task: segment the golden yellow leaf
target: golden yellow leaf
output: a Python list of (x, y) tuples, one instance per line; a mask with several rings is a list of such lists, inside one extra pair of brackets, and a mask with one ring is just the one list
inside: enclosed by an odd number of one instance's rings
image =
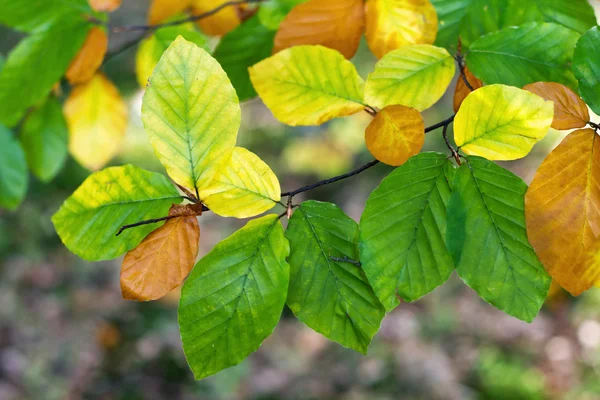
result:
[(464, 70), (465, 76), (472, 88), (472, 90), (466, 85), (464, 80), (460, 74), (457, 80), (453, 101), (453, 108), (455, 113), (458, 112), (461, 105), (464, 100), (472, 91), (480, 88), (483, 86), (483, 82), (473, 75), (465, 65)]
[(192, 0), (153, 0), (150, 6), (148, 14), (148, 24), (157, 24), (162, 22), (173, 16), (177, 15), (187, 9), (191, 6)]
[(555, 129), (565, 130), (585, 127), (590, 119), (588, 108), (581, 98), (571, 89), (559, 83), (551, 82), (537, 82), (523, 86), (523, 89), (531, 92), (543, 98), (554, 102), (554, 118), (551, 126)]
[(600, 267), (600, 259), (596, 256), (600, 231), (600, 141), (598, 135), (591, 129), (573, 131), (549, 154), (538, 170), (525, 196), (525, 209), (528, 237), (540, 260), (554, 280), (573, 295), (579, 295), (599, 281)]
[[(203, 32), (209, 35), (219, 36), (224, 35), (234, 29), (241, 23), (240, 12), (240, 8), (236, 6), (226, 6), (215, 14), (201, 19), (197, 21), (197, 24)], [(228, 0), (192, 0), (191, 3), (193, 14), (196, 15), (208, 12), (228, 2)]]
[(366, 145), (368, 149), (375, 158), (389, 165), (396, 166), (401, 165), (414, 155), (418, 154), (423, 146), (424, 142), (424, 122), (422, 116), (416, 109), (399, 105), (392, 105), (386, 107), (378, 113), (366, 129), (365, 134)]
[(108, 46), (108, 39), (104, 30), (99, 27), (95, 27), (90, 30), (86, 39), (82, 47), (71, 63), (65, 75), (68, 81), (73, 85), (89, 81), (93, 76), (102, 63)]
[(429, 0), (369, 0), (366, 5), (366, 38), (370, 49), (379, 59), (390, 51), (408, 44), (433, 44), (436, 38), (438, 27), (438, 21), (435, 9)]
[(182, 216), (169, 220), (162, 226), (149, 234), (137, 247), (126, 254), (122, 265), (120, 281), (123, 298), (131, 300), (142, 301), (155, 300), (164, 296), (182, 283), (192, 269), (198, 253), (198, 245), (200, 234), (200, 229), (196, 216)]
[(111, 12), (115, 10), (120, 7), (121, 3), (121, 0), (89, 0), (89, 3), (92, 8), (96, 11), (101, 12)]
[(284, 49), (295, 46), (309, 44), (320, 45), (337, 50), (349, 59), (354, 56), (358, 48), (364, 30), (365, 20), (363, 0), (311, 0), (295, 7), (282, 22), (275, 37), (273, 53), (276, 53)]
[(81, 164), (91, 170), (96, 170), (104, 166), (118, 151), (124, 136), (127, 123), (127, 106), (120, 96), (116, 87), (102, 74), (98, 73), (91, 80), (84, 84), (75, 87), (64, 104), (64, 112), (70, 133), (69, 149), (72, 156)]

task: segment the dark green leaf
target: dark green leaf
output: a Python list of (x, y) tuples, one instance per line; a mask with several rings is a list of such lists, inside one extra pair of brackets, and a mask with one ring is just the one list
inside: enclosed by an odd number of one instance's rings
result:
[(13, 136), (12, 132), (0, 124), (0, 207), (6, 208), (13, 211), (22, 201), (26, 193), (28, 182), (27, 166), (24, 153), (18, 141)]
[(431, 0), (431, 1), (435, 8), (438, 16), (438, 30), (435, 45), (443, 47), (453, 52), (456, 51), (458, 42), (459, 34), (467, 8), (474, 0)]
[(588, 105), (596, 114), (600, 114), (600, 31), (598, 27), (594, 27), (584, 34), (577, 43), (575, 50), (573, 61), (573, 71), (576, 77), (579, 81), (579, 90), (582, 97)]
[(0, 0), (0, 23), (24, 32), (42, 31), (47, 29), (53, 24), (60, 20), (71, 18), (79, 18), (84, 14), (92, 14), (93, 12), (86, 0)]

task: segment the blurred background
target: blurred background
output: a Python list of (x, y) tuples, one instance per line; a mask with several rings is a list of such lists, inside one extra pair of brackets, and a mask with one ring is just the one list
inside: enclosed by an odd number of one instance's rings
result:
[[(333, 343), (303, 325), (286, 309), (275, 332), (260, 349), (240, 365), (196, 383), (183, 355), (177, 325), (178, 289), (158, 302), (140, 303), (122, 300), (119, 285), (120, 260), (90, 264), (69, 253), (54, 231), (50, 217), (89, 173), (71, 159), (57, 178), (47, 185), (31, 178), (27, 199), (15, 213), (0, 211), (0, 399), (219, 399), (374, 399), (600, 399), (600, 289), (592, 289), (576, 299), (554, 286), (544, 308), (532, 324), (524, 323), (489, 306), (453, 275), (447, 283), (415, 304), (403, 303), (386, 317), (366, 357)], [(293, 128), (278, 123), (258, 99), (244, 103), (238, 144), (254, 151), (274, 169), (285, 192), (352, 169), (372, 159), (364, 144), (364, 129), (372, 118), (365, 113), (333, 121), (319, 127)], [(129, 106), (130, 120), (124, 147), (112, 165), (131, 163), (151, 170), (162, 171), (142, 127), (140, 111), (143, 92), (135, 81), (135, 47), (108, 61), (103, 71), (115, 82)], [(380, 164), (357, 177), (305, 193), (294, 200), (313, 199), (334, 202), (358, 222), (368, 195), (392, 169)], [(201, 218), (201, 256), (247, 221), (221, 218), (206, 212)], [(566, 134), (553, 131), (523, 160), (503, 164), (529, 183), (541, 161)], [(144, 24), (148, 1), (129, 0), (111, 16), (111, 25)], [(437, 105), (424, 113), (427, 126), (451, 116), (453, 86)], [(364, 44), (353, 61), (364, 79), (376, 61)], [(0, 53), (6, 54), (21, 36), (0, 26)], [(427, 135), (425, 150), (446, 151), (439, 129)], [(110, 37), (110, 48), (116, 48), (136, 34), (119, 33)]]

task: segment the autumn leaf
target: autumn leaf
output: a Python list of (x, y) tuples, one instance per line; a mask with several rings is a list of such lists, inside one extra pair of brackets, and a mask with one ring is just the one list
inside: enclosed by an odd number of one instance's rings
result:
[(102, 12), (110, 12), (114, 11), (118, 8), (119, 8), (121, 4), (121, 0), (88, 0), (90, 4), (90, 5), (95, 11)]
[(551, 127), (555, 129), (565, 130), (585, 127), (590, 118), (588, 109), (586, 105), (573, 90), (561, 84), (552, 82), (537, 82), (523, 86), (523, 89), (531, 92), (543, 98), (554, 102), (554, 118)]
[(90, 30), (82, 47), (71, 63), (65, 75), (69, 83), (73, 85), (89, 81), (94, 75), (102, 63), (108, 47), (108, 38), (103, 28), (95, 27)]
[(469, 69), (465, 66), (463, 71), (467, 80), (472, 88), (470, 88), (467, 86), (463, 77), (458, 76), (453, 99), (453, 109), (455, 113), (459, 110), (462, 103), (467, 96), (474, 90), (481, 88), (483, 85), (482, 81), (480, 80), (471, 73)]
[(148, 13), (148, 24), (157, 24), (162, 22), (169, 18), (178, 14), (190, 7), (192, 0), (153, 0), (150, 6)]
[(365, 20), (363, 0), (311, 0), (295, 7), (282, 22), (275, 37), (275, 43), (273, 51), (275, 53), (287, 48), (299, 45), (320, 45), (337, 50), (348, 59), (352, 58), (357, 50), (364, 30)]
[[(205, 18), (199, 19), (197, 23), (201, 30), (208, 35), (219, 36), (224, 35), (237, 27), (240, 23), (239, 8), (235, 6), (226, 6), (216, 13)], [(220, 6), (228, 2), (228, 0), (191, 0), (192, 11), (194, 15), (202, 14), (211, 11)]]

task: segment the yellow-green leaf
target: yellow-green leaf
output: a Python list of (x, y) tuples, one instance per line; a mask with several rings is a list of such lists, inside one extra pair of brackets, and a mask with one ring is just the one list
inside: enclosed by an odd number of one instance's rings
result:
[(233, 150), (230, 160), (217, 174), (209, 186), (200, 191), (200, 199), (216, 214), (227, 217), (248, 218), (262, 213), (272, 208), (280, 198), (280, 186), (277, 178), (269, 166), (256, 155), (244, 148), (237, 147)]
[(389, 105), (398, 104), (415, 108), (420, 111), (427, 109), (437, 102), (443, 95), (450, 83), (455, 73), (454, 60), (446, 49), (430, 45), (409, 45), (388, 53), (377, 63), (373, 72), (369, 75), (365, 85), (365, 101), (368, 105), (382, 108)]
[(457, 114), (454, 123), (454, 136), (456, 144), (467, 154), (481, 156), (490, 160), (512, 160), (522, 158), (530, 152), (534, 144), (545, 136), (552, 123), (554, 112), (553, 103), (525, 90), (505, 85), (496, 84), (483, 87), (474, 91), (466, 97)]
[(351, 115), (363, 109), (363, 82), (352, 63), (347, 60), (337, 51), (321, 46), (306, 45), (293, 47), (282, 51), (271, 57), (256, 64), (249, 69), (252, 83), (258, 94), (277, 119), (289, 125), (318, 125), (336, 117)]

